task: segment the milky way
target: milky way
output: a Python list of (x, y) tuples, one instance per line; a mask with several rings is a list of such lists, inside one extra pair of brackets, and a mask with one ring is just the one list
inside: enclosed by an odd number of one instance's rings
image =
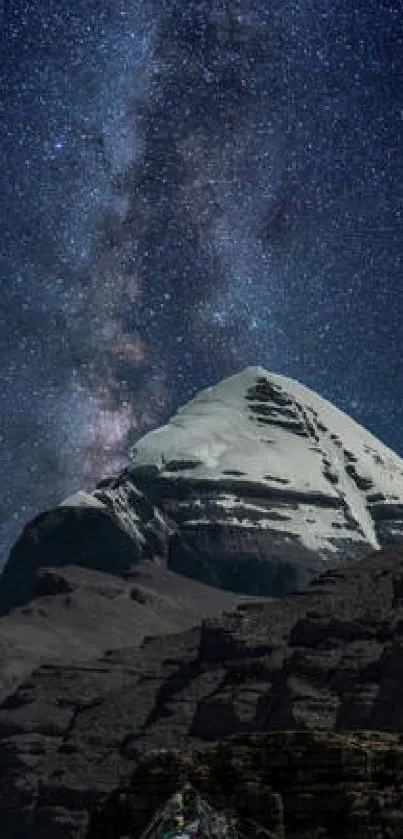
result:
[(339, 405), (403, 455), (402, 278), (403, 9), (399, 0), (361, 0), (353, 4), (313, 0), (282, 2), (266, 0), (165, 0), (107, 0), (50, 3), (13, 0), (0, 13), (2, 92), (0, 104), (1, 168), (0, 213), (0, 350), (2, 366), (0, 465), (2, 480), (0, 558), (29, 518), (79, 487), (89, 487), (124, 465), (128, 446), (201, 388), (252, 363), (301, 380)]

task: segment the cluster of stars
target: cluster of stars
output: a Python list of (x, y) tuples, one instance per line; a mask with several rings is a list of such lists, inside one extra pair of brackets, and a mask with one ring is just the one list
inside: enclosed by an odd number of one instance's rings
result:
[(104, 474), (121, 468), (130, 443), (202, 388), (250, 363), (299, 379), (347, 411), (402, 454), (402, 252), (403, 10), (399, 0), (360, 1), (350, 6), (312, 0), (289, 3), (258, 0), (171, 0), (80, 0), (51, 7), (43, 0), (36, 1), (34, 15), (26, 0), (14, 0), (1, 19), (0, 52), (4, 82), (0, 113), (3, 160), (0, 195), (1, 254), (0, 350), (3, 374), (0, 463), (3, 485), (0, 539), (0, 563), (25, 520), (79, 487), (93, 486)]

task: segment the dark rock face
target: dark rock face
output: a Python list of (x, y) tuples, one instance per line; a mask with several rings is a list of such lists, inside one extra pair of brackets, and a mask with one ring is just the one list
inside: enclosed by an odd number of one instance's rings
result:
[[(276, 596), (280, 596), (304, 586), (320, 569), (324, 569), (327, 564), (311, 551), (305, 550), (300, 546), (296, 537), (290, 537), (286, 544), (282, 535), (270, 534), (270, 562), (265, 561), (265, 547), (267, 547), (267, 534), (227, 526), (224, 530), (220, 524), (212, 524), (203, 529), (202, 535), (192, 528), (187, 531), (185, 526), (170, 540), (168, 552), (168, 566), (176, 572), (231, 591), (258, 596), (270, 594)], [(296, 554), (300, 558), (295, 562)]]
[[(250, 602), (179, 634), (145, 638), (141, 646), (107, 650), (98, 659), (44, 663), (4, 701), (0, 709), (0, 821), (9, 839), (44, 839), (56, 836), (81, 839), (90, 811), (111, 789), (131, 776), (133, 761), (150, 749), (173, 748), (186, 752), (189, 748), (212, 749), (217, 741), (236, 734), (258, 743), (265, 733), (288, 731), (322, 732), (320, 743), (329, 741), (329, 756), (322, 761), (333, 761), (332, 731), (346, 733), (361, 729), (369, 731), (403, 732), (403, 707), (400, 699), (403, 673), (403, 547), (382, 551), (365, 560), (326, 572), (303, 592), (268, 602)], [(386, 810), (395, 806), (395, 792), (389, 792), (388, 782), (383, 793)], [(322, 794), (306, 791), (295, 792), (297, 809), (309, 795)], [(129, 599), (134, 608), (145, 609), (144, 605)], [(273, 780), (274, 792), (284, 795)], [(368, 786), (368, 801), (374, 788)]]
[(182, 784), (184, 778), (229, 822), (233, 823), (242, 837), (273, 839), (365, 839), (396, 839), (403, 835), (403, 741), (400, 735), (357, 733), (347, 735), (314, 731), (298, 732), (289, 731), (232, 737), (209, 750), (151, 752), (137, 763), (131, 782), (115, 789), (101, 806), (92, 812), (86, 839), (137, 839), (157, 810), (163, 806), (168, 796)]
[(8, 562), (0, 579), (0, 615), (6, 614), (12, 609), (28, 603), (45, 588), (39, 584), (37, 576), (38, 569), (44, 567), (65, 566), (73, 562), (84, 567), (109, 573), (118, 574), (126, 571), (137, 562), (139, 556), (133, 541), (122, 529), (118, 528), (107, 513), (97, 509), (60, 507), (47, 513), (43, 513), (27, 526), (21, 538), (12, 550)]
[(141, 559), (165, 558), (167, 551), (167, 540), (170, 529), (159, 513), (128, 479), (108, 481), (109, 486), (96, 489), (92, 494), (78, 493), (53, 510), (43, 513), (26, 526), (21, 537), (13, 548), (0, 580), (0, 615), (7, 614), (11, 609), (28, 603), (36, 594), (38, 589), (37, 571), (41, 567), (62, 567), (72, 564), (110, 574), (121, 575), (129, 571)]

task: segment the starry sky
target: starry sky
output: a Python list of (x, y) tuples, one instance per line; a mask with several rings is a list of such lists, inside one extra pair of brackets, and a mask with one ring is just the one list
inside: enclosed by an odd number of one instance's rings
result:
[(403, 456), (402, 249), (403, 197), (403, 0), (98, 0), (0, 0), (0, 564), (26, 521), (76, 489), (90, 487), (125, 465), (128, 447), (201, 389), (253, 363), (298, 379), (344, 409)]

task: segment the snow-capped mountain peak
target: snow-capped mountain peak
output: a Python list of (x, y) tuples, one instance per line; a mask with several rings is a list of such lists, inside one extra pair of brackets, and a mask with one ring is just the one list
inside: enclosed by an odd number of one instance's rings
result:
[(250, 367), (214, 386), (204, 390), (176, 413), (167, 424), (145, 435), (131, 451), (129, 470), (135, 481), (151, 481), (166, 512), (175, 520), (179, 515), (182, 536), (193, 543), (197, 532), (205, 528), (203, 543), (209, 554), (221, 554), (230, 532), (241, 541), (243, 528), (253, 554), (273, 554), (282, 562), (296, 550), (318, 555), (323, 560), (378, 547), (403, 532), (403, 461), (359, 424), (317, 394), (298, 382), (257, 367)]

